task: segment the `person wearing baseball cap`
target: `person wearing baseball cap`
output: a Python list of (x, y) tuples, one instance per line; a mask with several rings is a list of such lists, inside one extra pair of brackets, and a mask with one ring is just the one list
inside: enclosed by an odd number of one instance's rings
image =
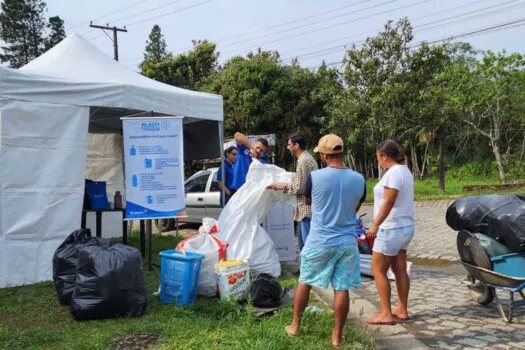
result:
[(301, 254), (300, 273), (299, 284), (296, 289), (293, 320), (285, 329), (289, 336), (295, 336), (299, 334), (302, 314), (308, 303), (309, 294), (312, 286), (325, 289), (331, 284), (334, 291), (334, 311), (335, 321), (331, 339), (333, 347), (340, 347), (345, 343), (342, 335), (344, 325), (349, 309), (349, 297), (348, 290), (361, 286), (359, 262), (359, 254), (356, 237), (356, 214), (366, 197), (366, 190), (364, 176), (346, 167), (343, 160), (344, 142), (340, 137), (334, 134), (327, 134), (320, 139), (314, 152), (319, 153), (322, 161), (327, 167), (312, 172), (306, 181), (303, 191), (304, 196), (311, 201), (312, 213), (310, 232)]

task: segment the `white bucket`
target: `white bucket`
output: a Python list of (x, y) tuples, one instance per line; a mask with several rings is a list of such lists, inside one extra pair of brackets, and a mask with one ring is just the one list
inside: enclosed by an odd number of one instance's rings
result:
[(242, 263), (226, 267), (220, 267), (218, 263), (216, 266), (216, 271), (220, 295), (220, 299), (228, 299), (232, 298), (238, 300), (246, 299), (250, 284), (250, 273), (248, 264), (244, 262)]

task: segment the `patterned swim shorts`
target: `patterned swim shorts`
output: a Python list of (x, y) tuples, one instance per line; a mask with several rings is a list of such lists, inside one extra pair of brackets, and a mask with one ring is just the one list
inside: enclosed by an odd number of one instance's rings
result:
[(323, 248), (305, 247), (301, 253), (301, 262), (299, 283), (326, 289), (331, 282), (333, 290), (343, 291), (360, 287), (361, 283), (359, 260), (359, 252), (356, 244), (350, 245)]

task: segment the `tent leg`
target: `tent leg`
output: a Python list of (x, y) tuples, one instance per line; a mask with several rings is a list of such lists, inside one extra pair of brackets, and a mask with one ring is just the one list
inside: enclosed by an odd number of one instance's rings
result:
[[(218, 122), (219, 141), (220, 157), (221, 158), (220, 167), (219, 171), (221, 171), (221, 177), (223, 180), (223, 184), (225, 187), (226, 182), (225, 175), (225, 170), (223, 166), (224, 162), (224, 123), (222, 122)], [(221, 202), (221, 207), (224, 208), (225, 204), (225, 197), (226, 195), (223, 189), (222, 191)]]

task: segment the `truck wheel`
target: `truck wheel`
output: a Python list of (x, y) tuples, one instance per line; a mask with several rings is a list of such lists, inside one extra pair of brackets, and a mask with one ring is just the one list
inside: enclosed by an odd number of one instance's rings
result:
[(174, 230), (175, 228), (175, 220), (173, 219), (158, 219), (154, 221), (157, 228), (160, 232), (164, 232)]

